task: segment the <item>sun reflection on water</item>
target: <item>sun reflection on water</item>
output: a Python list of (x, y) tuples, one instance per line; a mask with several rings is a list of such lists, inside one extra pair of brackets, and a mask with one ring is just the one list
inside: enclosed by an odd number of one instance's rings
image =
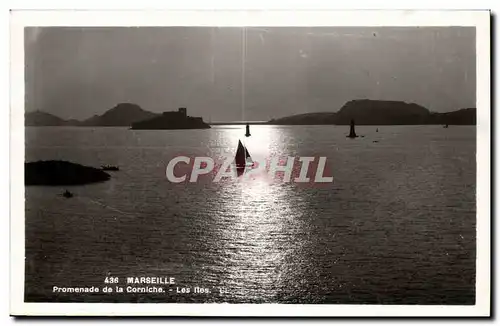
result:
[(232, 126), (225, 128), (220, 128), (213, 142), (218, 145), (214, 147), (218, 150), (213, 149), (213, 153), (222, 157), (234, 156), (238, 145), (238, 141), (241, 141), (247, 149), (254, 160), (264, 160), (275, 155), (279, 155), (281, 153), (276, 153), (274, 144), (279, 137), (280, 136), (274, 126), (259, 126), (251, 127), (251, 137), (245, 137), (245, 126)]
[[(284, 288), (284, 276), (288, 273), (286, 269), (289, 264), (284, 263), (292, 257), (300, 256), (301, 243), (290, 241), (296, 237), (290, 235), (301, 231), (302, 227), (301, 215), (302, 211), (298, 202), (292, 202), (293, 194), (290, 185), (271, 183), (264, 172), (253, 178), (240, 177), (239, 181), (222, 185), (219, 195), (224, 198), (224, 212), (220, 215), (226, 227), (220, 230), (220, 237), (221, 241), (219, 250), (225, 253), (224, 268), (221, 272), (228, 288), (237, 291), (234, 295), (251, 300), (271, 301), (279, 295), (280, 289)], [(224, 134), (226, 142), (236, 145), (241, 138), (254, 160), (264, 160), (273, 154), (278, 155), (284, 153), (272, 153), (273, 146), (270, 141), (277, 139), (274, 128), (266, 126), (253, 131), (251, 137), (244, 138), (244, 125), (242, 128), (226, 129)]]

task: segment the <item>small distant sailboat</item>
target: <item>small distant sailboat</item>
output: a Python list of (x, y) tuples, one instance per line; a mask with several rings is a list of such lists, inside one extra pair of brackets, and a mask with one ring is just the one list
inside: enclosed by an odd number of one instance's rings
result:
[(449, 127), (448, 124), (444, 124), (446, 125), (442, 128), (448, 128)]
[(246, 125), (246, 132), (245, 136), (247, 137), (251, 136), (250, 131), (250, 127), (248, 122)]
[(352, 119), (350, 123), (350, 131), (348, 136), (345, 136), (349, 138), (354, 138), (358, 137), (355, 132), (355, 123), (353, 119)]
[(62, 195), (63, 197), (68, 198), (72, 198), (73, 196), (73, 194), (67, 190), (65, 190), (65, 191)]
[(246, 147), (242, 144), (241, 140), (239, 140), (237, 151), (236, 150), (235, 160), (237, 171), (238, 176), (242, 175), (247, 167), (251, 167), (254, 164), (252, 159)]

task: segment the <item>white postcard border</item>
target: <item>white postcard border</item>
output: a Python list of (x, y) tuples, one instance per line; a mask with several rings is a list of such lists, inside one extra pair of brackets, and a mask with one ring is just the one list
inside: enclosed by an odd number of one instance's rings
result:
[[(85, 10), (77, 11), (25, 10), (11, 12), (11, 40), (10, 102), (11, 106), (10, 155), (11, 180), (10, 251), (11, 276), (10, 283), (10, 314), (15, 315), (78, 315), (163, 316), (490, 316), (490, 215), (491, 200), (490, 187), (491, 138), (490, 93), (490, 11), (414, 11), (410, 10), (392, 11), (375, 10), (367, 11), (162, 11), (143, 10), (139, 11), (93, 11)], [(477, 136), (477, 183), (476, 304), (471, 306), (394, 305), (341, 305), (253, 304), (185, 304), (167, 303), (163, 304), (55, 303), (24, 303), (24, 296), (24, 149), (24, 30), (26, 26), (322, 26), (476, 26)]]

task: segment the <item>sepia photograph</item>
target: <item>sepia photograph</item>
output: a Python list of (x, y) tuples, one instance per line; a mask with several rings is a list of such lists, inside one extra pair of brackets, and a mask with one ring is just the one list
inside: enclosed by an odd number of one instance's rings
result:
[[(427, 15), (416, 12), (414, 18), (393, 13), (384, 25), (383, 12), (351, 12), (336, 24), (322, 16), (298, 23), (279, 24), (250, 15), (225, 21), (206, 13), (207, 20), (152, 27), (157, 17), (145, 24), (101, 24), (100, 16), (82, 15), (59, 20), (29, 20), (35, 13), (14, 20), (12, 51), (23, 50), (11, 66), (18, 72), (12, 85), (12, 144), (17, 144), (13, 164), (19, 173), (13, 180), (12, 239), (16, 257), (11, 252), (11, 262), (22, 277), (13, 281), (20, 314), (44, 314), (36, 304), (56, 305), (63, 312), (61, 303), (96, 304), (122, 303), (121, 308), (146, 303), (188, 304), (183, 313), (162, 312), (183, 315), (203, 303), (220, 310), (220, 305), (262, 307), (269, 303), (293, 315), (293, 308), (378, 307), (450, 307), (450, 314), (489, 315), (489, 183), (490, 140), (489, 73), (489, 12), (444, 12)], [(321, 314), (343, 314), (338, 309)], [(387, 310), (385, 314), (405, 314)]]

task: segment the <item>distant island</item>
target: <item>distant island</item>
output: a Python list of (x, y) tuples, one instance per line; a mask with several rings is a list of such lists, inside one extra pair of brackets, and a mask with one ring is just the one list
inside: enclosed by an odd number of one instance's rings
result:
[(209, 129), (210, 125), (206, 124), (201, 117), (193, 117), (187, 116), (187, 108), (179, 108), (177, 111), (164, 112), (160, 115), (147, 120), (136, 122), (132, 124), (131, 129), (145, 129), (149, 130), (172, 129)]
[(25, 112), (25, 126), (62, 126), (75, 125), (81, 122), (80, 121), (74, 120), (65, 120), (58, 117), (49, 113), (41, 111), (36, 111), (32, 112)]
[(138, 121), (150, 119), (158, 115), (158, 114), (144, 110), (140, 106), (136, 104), (128, 103), (120, 103), (113, 108), (107, 111), (101, 115), (96, 115), (80, 123), (81, 126), (117, 126), (130, 127), (133, 123)]
[[(254, 124), (281, 125), (349, 125), (352, 118), (359, 125), (476, 125), (476, 108), (466, 108), (455, 111), (442, 113), (432, 112), (426, 108), (417, 104), (400, 101), (390, 101), (362, 99), (346, 102), (338, 112), (321, 112), (293, 115)], [(169, 112), (155, 113), (142, 109), (139, 105), (131, 103), (120, 103), (103, 114), (94, 116), (83, 121), (73, 119), (67, 120), (42, 111), (25, 112), (25, 126), (68, 126), (91, 127), (129, 127), (133, 129), (210, 129), (210, 124), (205, 123), (201, 117), (189, 117), (185, 108)], [(224, 125), (229, 123), (218, 122), (212, 125)]]
[(132, 129), (206, 129), (211, 128), (209, 124), (205, 123), (201, 117), (193, 117), (187, 116), (187, 108), (180, 108), (178, 111), (164, 112), (160, 114), (144, 110), (139, 105), (131, 103), (121, 103), (101, 115), (96, 115), (83, 121), (73, 119), (69, 120), (65, 120), (51, 114), (41, 111), (25, 112), (25, 126), (67, 126), (90, 127), (129, 127)]
[(431, 112), (426, 108), (414, 103), (408, 103), (400, 101), (389, 101), (362, 99), (362, 100), (353, 100), (348, 102), (337, 112), (323, 112), (299, 114), (270, 120), (267, 124), (276, 125), (349, 125), (351, 120), (354, 119), (357, 125), (444, 125), (476, 125), (476, 108), (468, 108), (450, 112), (442, 113)]
[(80, 126), (84, 127), (107, 126), (111, 127), (114, 126), (130, 127), (135, 122), (152, 118), (159, 115), (158, 114), (144, 110), (138, 104), (128, 103), (121, 103), (99, 116), (100, 115), (95, 115), (88, 119), (81, 121), (73, 119), (69, 120), (65, 120), (51, 114), (42, 111), (26, 112), (25, 115), (25, 126)]

